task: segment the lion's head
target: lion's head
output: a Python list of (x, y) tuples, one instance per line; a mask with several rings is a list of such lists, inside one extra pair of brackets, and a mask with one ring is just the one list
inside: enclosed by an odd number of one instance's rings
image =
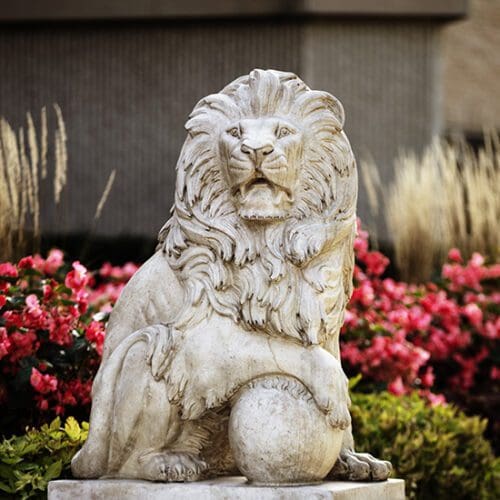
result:
[[(315, 217), (325, 223), (352, 217), (355, 210), (357, 187), (354, 158), (348, 140), (343, 132), (344, 112), (338, 100), (326, 92), (311, 90), (294, 74), (270, 70), (255, 70), (225, 87), (221, 92), (205, 97), (195, 107), (186, 125), (188, 134), (178, 162), (175, 200), (172, 217), (160, 232), (160, 245), (169, 257), (172, 267), (179, 270), (189, 290), (193, 306), (207, 301), (218, 312), (255, 323), (253, 315), (265, 322), (280, 303), (282, 307), (291, 288), (304, 279), (286, 252), (288, 238)], [(257, 301), (246, 313), (244, 300)], [(249, 280), (244, 277), (247, 271), (255, 276)]]
[(219, 149), (222, 168), (234, 202), (240, 216), (248, 220), (270, 221), (287, 218), (294, 203), (294, 194), (297, 188), (298, 175), (303, 162), (303, 148), (304, 140), (302, 130), (289, 119), (278, 116), (265, 116), (256, 118), (247, 117), (230, 122), (228, 128), (219, 135)]

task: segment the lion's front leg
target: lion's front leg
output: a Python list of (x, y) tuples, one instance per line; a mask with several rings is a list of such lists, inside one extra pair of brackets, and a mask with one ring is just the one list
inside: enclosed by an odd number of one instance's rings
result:
[(201, 324), (185, 335), (183, 345), (179, 348), (166, 375), (169, 387), (174, 391), (170, 396), (181, 405), (183, 418), (190, 419), (199, 418), (205, 410), (224, 404), (238, 389), (255, 378), (275, 374), (282, 374), (294, 377), (303, 383), (311, 392), (317, 404), (327, 414), (331, 425), (345, 430), (350, 422), (347, 380), (338, 361), (329, 353), (319, 346), (305, 346), (283, 339), (271, 338), (264, 334), (244, 330), (229, 319), (217, 317), (215, 320)]

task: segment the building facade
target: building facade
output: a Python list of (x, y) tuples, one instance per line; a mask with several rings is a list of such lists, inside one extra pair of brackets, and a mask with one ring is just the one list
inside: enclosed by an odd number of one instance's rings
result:
[[(172, 203), (176, 161), (185, 135), (183, 125), (196, 101), (256, 67), (294, 71), (313, 88), (327, 90), (339, 98), (346, 109), (346, 130), (359, 160), (371, 156), (380, 167), (385, 184), (392, 178), (393, 160), (401, 148), (419, 151), (442, 129), (440, 35), (446, 23), (465, 15), (465, 0), (409, 0), (372, 2), (368, 0), (255, 1), (246, 3), (226, 0), (166, 1), (80, 2), (49, 0), (34, 2), (22, 0), (0, 11), (0, 114), (16, 127), (24, 123), (26, 110), (32, 112), (36, 121), (40, 107), (58, 103), (65, 117), (68, 139), (68, 184), (57, 209), (51, 201), (50, 186), (43, 186), (42, 219), (44, 233), (66, 234), (90, 230), (94, 212), (110, 171), (117, 169), (115, 182), (95, 231), (97, 235), (130, 235), (150, 237), (162, 226)], [(358, 209), (362, 217), (369, 210), (365, 195), (361, 189)]]

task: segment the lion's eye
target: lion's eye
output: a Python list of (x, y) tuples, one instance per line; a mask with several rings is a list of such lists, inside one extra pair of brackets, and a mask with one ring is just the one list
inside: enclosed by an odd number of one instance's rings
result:
[(292, 134), (293, 132), (290, 128), (286, 127), (280, 127), (280, 128), (277, 135), (279, 139), (280, 139), (287, 136)]
[(240, 138), (240, 132), (239, 127), (234, 127), (228, 130), (229, 135), (236, 138)]

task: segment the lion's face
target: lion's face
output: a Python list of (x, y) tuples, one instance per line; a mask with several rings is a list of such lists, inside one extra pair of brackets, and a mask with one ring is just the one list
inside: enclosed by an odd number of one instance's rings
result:
[(249, 220), (269, 221), (287, 218), (294, 203), (294, 194), (303, 158), (303, 135), (299, 126), (288, 119), (277, 117), (263, 117), (242, 119), (231, 123), (220, 135), (219, 142), (220, 146), (221, 164), (234, 203), (241, 218)]

